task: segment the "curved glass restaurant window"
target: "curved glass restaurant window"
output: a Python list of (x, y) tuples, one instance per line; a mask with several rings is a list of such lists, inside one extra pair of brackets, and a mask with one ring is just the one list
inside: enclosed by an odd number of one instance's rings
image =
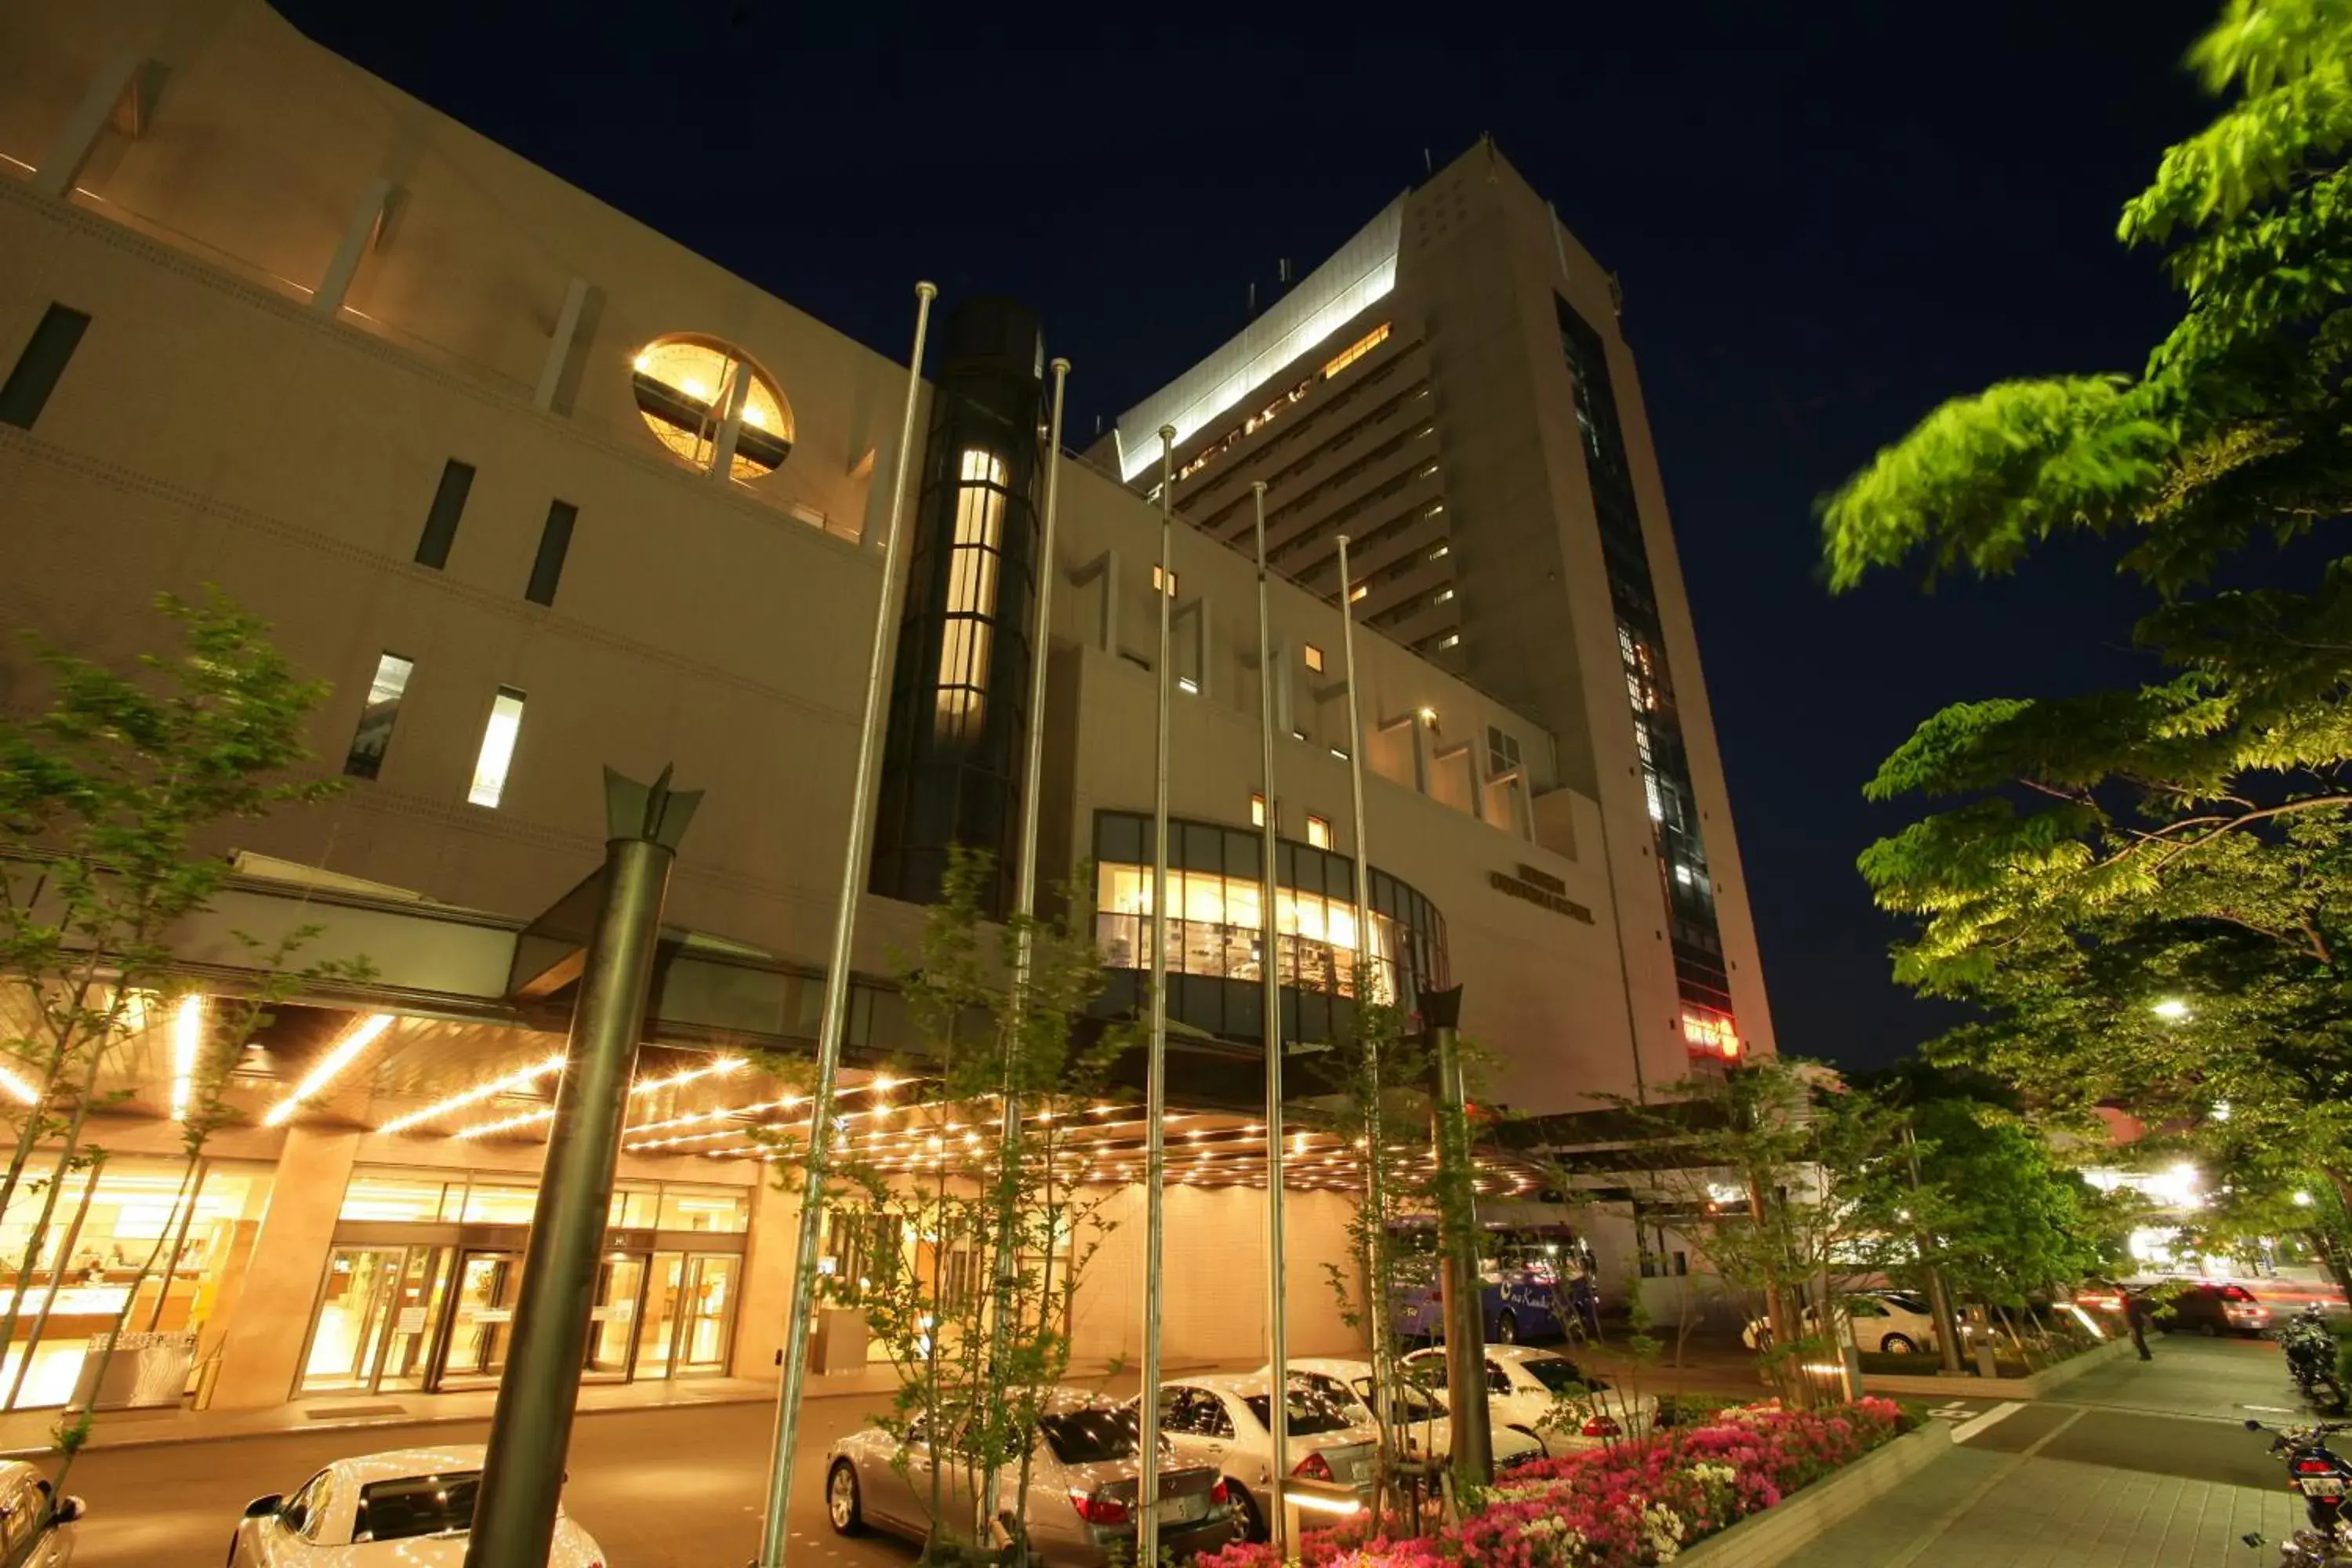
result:
[[(1166, 941), (1174, 1013), (1185, 1022), (1233, 1037), (1263, 1038), (1262, 999), (1264, 930), (1260, 836), (1252, 830), (1181, 820), (1170, 825), (1170, 907)], [(1283, 839), (1277, 846), (1276, 960), (1281, 987), (1299, 994), (1286, 1002), (1286, 1035), (1317, 1038), (1332, 1027), (1328, 999), (1357, 995), (1352, 859), (1301, 843)], [(1105, 812), (1096, 817), (1097, 931), (1108, 968), (1136, 972), (1148, 967), (1151, 900), (1151, 821), (1141, 815)], [(1448, 984), (1443, 918), (1430, 901), (1408, 885), (1374, 868), (1371, 874), (1370, 997), (1381, 1004), (1400, 1001), (1400, 965), (1409, 986), (1402, 999)], [(1185, 980), (1234, 982), (1231, 987), (1186, 984)]]

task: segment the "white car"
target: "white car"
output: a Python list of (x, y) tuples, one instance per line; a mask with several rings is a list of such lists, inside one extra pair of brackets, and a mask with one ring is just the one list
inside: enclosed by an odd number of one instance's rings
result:
[[(24, 1568), (65, 1568), (74, 1555), (74, 1526), (86, 1511), (80, 1498), (70, 1496), (57, 1500), (51, 1482), (33, 1465), (21, 1461), (0, 1461), (0, 1536), (10, 1561)], [(12, 1555), (21, 1549), (26, 1553), (20, 1558)], [(27, 1540), (36, 1542), (28, 1548), (22, 1546)]]
[[(1556, 1352), (1526, 1345), (1485, 1346), (1485, 1366), (1492, 1425), (1498, 1437), (1507, 1429), (1537, 1439), (1549, 1454), (1564, 1454), (1595, 1447), (1613, 1437), (1646, 1436), (1655, 1426), (1658, 1401), (1652, 1395), (1631, 1396), (1612, 1387), (1605, 1380), (1587, 1377), (1570, 1359)], [(1447, 1374), (1443, 1345), (1413, 1351), (1404, 1360), (1425, 1386), (1443, 1391)], [(1556, 1394), (1565, 1392), (1570, 1396), (1574, 1427), (1563, 1429)]]
[[(1900, 1290), (1868, 1290), (1849, 1293), (1841, 1299), (1842, 1311), (1852, 1326), (1853, 1343), (1861, 1350), (1896, 1355), (1935, 1351), (1939, 1343), (1932, 1313), (1924, 1300)], [(1769, 1320), (1760, 1317), (1750, 1321), (1743, 1331), (1743, 1342), (1751, 1350), (1764, 1348), (1771, 1340)], [(1806, 1331), (1813, 1331), (1819, 1316), (1809, 1304), (1802, 1314)]]
[[(1183, 1465), (1214, 1466), (1224, 1479), (1250, 1540), (1266, 1539), (1274, 1462), (1269, 1378), (1216, 1373), (1163, 1383), (1159, 1392), (1160, 1428)], [(1338, 1405), (1292, 1381), (1286, 1404), (1288, 1442), (1285, 1473), (1300, 1479), (1354, 1490), (1368, 1504), (1375, 1476), (1379, 1432), (1355, 1421), (1355, 1407)]]
[[(1370, 1362), (1345, 1358), (1297, 1358), (1286, 1363), (1290, 1376), (1336, 1404), (1351, 1406), (1359, 1425), (1375, 1426), (1372, 1402), (1376, 1383)], [(1395, 1391), (1392, 1429), (1402, 1437), (1404, 1455), (1416, 1459), (1427, 1456), (1433, 1463), (1444, 1464), (1451, 1455), (1452, 1433), (1445, 1405), (1416, 1383)], [(1496, 1425), (1491, 1432), (1492, 1459), (1497, 1471), (1547, 1456), (1545, 1445), (1530, 1434)], [(1260, 1376), (1270, 1376), (1271, 1365), (1260, 1369)]]
[[(316, 1474), (289, 1495), (268, 1494), (249, 1505), (234, 1535), (226, 1568), (463, 1568), (484, 1456), (481, 1445), (403, 1449), (340, 1459)], [(547, 1568), (604, 1568), (605, 1557), (588, 1533), (559, 1510)]]

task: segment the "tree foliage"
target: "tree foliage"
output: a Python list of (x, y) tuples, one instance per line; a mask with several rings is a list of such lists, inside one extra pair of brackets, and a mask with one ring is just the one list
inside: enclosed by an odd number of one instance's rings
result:
[[(1939, 1058), (1990, 1066), (2061, 1110), (2116, 1100), (2223, 1150), (2216, 1103), (2340, 1184), (2352, 1167), (2352, 1047), (2342, 954), (2352, 928), (2352, 559), (2335, 560), (2294, 588), (2228, 586), (2254, 547), (2286, 542), (2332, 525), (2352, 507), (2352, 7), (2338, 0), (2232, 0), (2189, 61), (2225, 104), (2212, 125), (2168, 152), (2117, 224), (2124, 243), (2161, 252), (2184, 312), (2137, 373), (2009, 382), (1939, 407), (1822, 504), (1832, 582), (1848, 588), (1874, 569), (1922, 561), (1928, 573), (2005, 574), (2063, 533), (2113, 538), (2117, 569), (2147, 584), (2156, 599), (2135, 634), (2157, 673), (2137, 689), (1960, 703), (1931, 717), (1884, 763), (1867, 794), (1923, 802), (1927, 813), (1860, 858), (1880, 905), (1916, 922), (1895, 953), (1896, 976), (1925, 993), (1977, 1003), (1982, 1020), (1937, 1043)], [(2158, 1017), (2151, 1005), (2181, 997), (2186, 1016)]]

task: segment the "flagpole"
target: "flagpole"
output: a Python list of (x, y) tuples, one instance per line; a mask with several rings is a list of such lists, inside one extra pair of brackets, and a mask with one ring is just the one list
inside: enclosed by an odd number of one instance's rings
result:
[(1139, 1410), (1140, 1462), (1138, 1563), (1153, 1565), (1159, 1562), (1160, 1434), (1158, 1391), (1160, 1379), (1165, 1213), (1165, 1058), (1167, 1026), (1167, 892), (1169, 881), (1171, 609), (1176, 584), (1172, 562), (1173, 426), (1160, 429), (1162, 444), (1161, 514), (1157, 567), (1158, 649), (1154, 670), (1157, 691), (1154, 818), (1154, 859), (1151, 913), (1151, 1005), (1146, 1085), (1146, 1281)]
[[(1017, 945), (1012, 1001), (1013, 1026), (1007, 1037), (998, 1174), (999, 1184), (1013, 1184), (1018, 1153), (1020, 1102), (1015, 1067), (1019, 1034), (1025, 1016), (1033, 960), (1043, 744), (1053, 584), (1058, 574), (1055, 554), (1057, 490), (1066, 383), (1071, 363), (1056, 357), (1049, 366), (1054, 374), (1043, 522), (1033, 574), (1038, 585), (1035, 627), (1032, 647), (1021, 816), (1016, 868)], [(997, 1266), (991, 1336), (991, 1368), (1002, 1365), (1018, 1273), (1013, 1209), (1009, 1201), (1001, 1209), (996, 1238)], [(997, 1500), (999, 1466), (991, 1458), (981, 1494), (987, 1505), (979, 1517), (991, 1518)]]
[(916, 284), (919, 309), (883, 550), (882, 580), (876, 611), (860, 738), (819, 1039), (794, 1269), (794, 1286), (787, 1323), (763, 1521), (760, 1568), (781, 1568), (785, 1560), (787, 1506), (805, 1377), (826, 1169), (826, 1147), (849, 994), (856, 919), (866, 861), (897, 600), (898, 543), (919, 393), (928, 318), (938, 287), (925, 280)]
[(1271, 635), (1265, 523), (1265, 481), (1253, 483), (1261, 693), (1262, 799), (1261, 969), (1265, 1058), (1269, 1364), (1272, 1380), (1269, 1410), (1274, 1461), (1270, 1468), (1271, 1511), (1267, 1522), (1276, 1558), (1285, 1560), (1288, 1526), (1285, 1494), (1287, 1473), (1287, 1415), (1286, 1265), (1283, 1172), (1284, 1103), (1279, 947), (1276, 796), (1275, 786), (1276, 733), (1276, 675)]
[[(1360, 1028), (1372, 995), (1369, 885), (1370, 860), (1363, 784), (1363, 732), (1352, 614), (1353, 586), (1349, 563), (1349, 536), (1341, 532), (1337, 540), (1343, 659), (1349, 731), (1348, 752), (1354, 832), (1354, 904), (1355, 942), (1353, 992)], [(1386, 1242), (1381, 1159), (1383, 1145), (1380, 1040), (1367, 1028), (1363, 1037), (1370, 1102), (1365, 1142), (1367, 1200), (1370, 1209), (1367, 1258), (1376, 1276), (1380, 1254)], [(1388, 1283), (1376, 1277), (1365, 1281), (1365, 1309), (1370, 1323), (1376, 1392), (1384, 1392), (1391, 1384), (1391, 1359), (1388, 1353), (1391, 1324)]]

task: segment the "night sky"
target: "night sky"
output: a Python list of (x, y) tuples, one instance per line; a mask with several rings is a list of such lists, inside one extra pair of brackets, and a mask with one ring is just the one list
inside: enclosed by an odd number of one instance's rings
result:
[(2056, 550), (2009, 583), (1946, 584), (1930, 598), (1894, 577), (1834, 601), (1822, 586), (1812, 500), (1941, 399), (2010, 375), (2136, 368), (2175, 316), (2154, 257), (2115, 245), (2114, 216), (2168, 146), (2212, 113), (2177, 61), (2218, 7), (2209, 0), (2056, 0), (1990, 6), (1674, 5), (1553, 7), (1549, 25), (1516, 20), (1492, 52), (1449, 52), (1446, 37), (1268, 6), (1199, 13), (1249, 24), (1230, 35), (1192, 22), (1148, 37), (1102, 8), (1052, 31), (991, 6), (984, 35), (934, 29), (876, 9), (865, 25), (769, 3), (636, 5), (278, 0), (311, 37), (880, 352), (905, 357), (915, 278), (1021, 297), (1044, 313), (1051, 351), (1074, 360), (1068, 430), (1075, 445), (1240, 327), (1250, 280), (1270, 288), (1279, 257), (1310, 268), (1407, 184), (1487, 132), (1622, 285), (1696, 614), (1782, 1051), (1874, 1067), (1935, 1034), (1945, 1016), (1891, 984), (1885, 951), (1896, 927), (1872, 909), (1853, 858), (1904, 813), (1864, 805), (1859, 786), (1918, 720), (1950, 700), (2076, 690), (2143, 674), (2127, 630), (2144, 599), (2088, 547)]

